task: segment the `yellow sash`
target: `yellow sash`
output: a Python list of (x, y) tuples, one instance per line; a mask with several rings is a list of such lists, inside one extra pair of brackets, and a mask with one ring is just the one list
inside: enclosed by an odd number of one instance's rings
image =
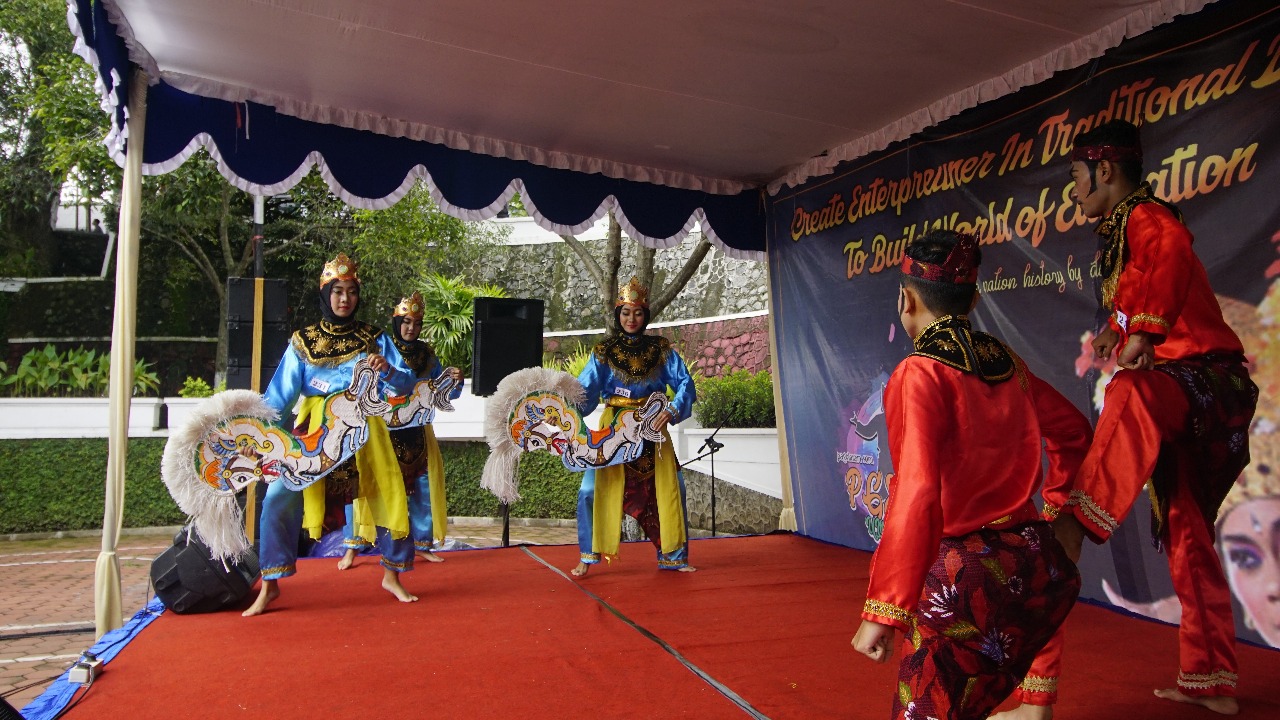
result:
[[(353, 534), (370, 542), (376, 541), (376, 527), (385, 527), (395, 539), (406, 537), (409, 532), (408, 512), (403, 480), (385, 421), (380, 417), (367, 417), (368, 439), (355, 455), (360, 483), (353, 504)], [(304, 512), (303, 524), (312, 539), (320, 539), (325, 511), (325, 483), (323, 479), (303, 489)], [(307, 426), (306, 434), (317, 432), (323, 419), (326, 396), (309, 396), (303, 398), (299, 406), (296, 427)]]
[[(662, 550), (664, 554), (676, 551), (686, 543), (686, 531), (673, 445), (664, 427), (664, 441), (655, 448), (655, 492), (659, 517)], [(622, 522), (625, 479), (624, 465), (618, 464), (595, 471), (595, 497), (594, 501), (592, 550), (609, 560), (617, 556)], [(621, 408), (609, 406), (602, 413), (601, 428), (610, 425)]]
[(445, 482), (443, 462), (438, 443), (432, 427), (428, 423), (425, 427), (425, 438), (428, 454), (428, 474), (432, 519), (432, 530), (433, 538), (436, 542), (443, 543), (445, 539), (448, 513), (445, 492)]

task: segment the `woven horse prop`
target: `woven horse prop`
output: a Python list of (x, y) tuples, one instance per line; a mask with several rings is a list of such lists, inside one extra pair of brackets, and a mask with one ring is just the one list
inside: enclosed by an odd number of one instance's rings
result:
[(519, 501), (517, 470), (520, 453), (544, 451), (557, 455), (568, 470), (578, 472), (634, 461), (642, 454), (645, 442), (662, 443), (666, 436), (656, 426), (657, 417), (667, 405), (667, 398), (660, 392), (643, 399), (638, 407), (617, 411), (610, 425), (597, 431), (588, 428), (578, 408), (584, 399), (584, 390), (576, 378), (564, 372), (542, 368), (529, 368), (511, 374), (501, 382), (488, 402), (485, 427), (491, 452), (482, 474), (481, 485), (507, 504)]
[(447, 375), (419, 381), (408, 396), (384, 398), (378, 376), (364, 358), (355, 364), (351, 383), (345, 389), (325, 397), (317, 430), (299, 438), (279, 424), (279, 415), (267, 405), (260, 394), (245, 389), (220, 392), (199, 405), (184, 425), (173, 432), (164, 450), (161, 476), (180, 509), (192, 517), (192, 527), (215, 557), (225, 562), (249, 550), (236, 494), (253, 481), (280, 482), (297, 492), (325, 477), (330, 471), (355, 455), (368, 439), (368, 417), (381, 417), (390, 430), (420, 426), (432, 421), (436, 411), (453, 411), (449, 396), (457, 383)]

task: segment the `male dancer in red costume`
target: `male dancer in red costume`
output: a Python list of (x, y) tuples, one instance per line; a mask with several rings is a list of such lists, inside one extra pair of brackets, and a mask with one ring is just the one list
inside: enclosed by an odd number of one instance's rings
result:
[(1204, 269), (1192, 248), (1192, 237), (1176, 208), (1154, 197), (1150, 185), (1142, 181), (1139, 129), (1126, 121), (1111, 121), (1075, 138), (1071, 161), (1075, 200), (1086, 217), (1102, 219), (1096, 231), (1102, 236), (1102, 302), (1111, 317), (1093, 344), (1098, 357), (1106, 360), (1118, 348), (1119, 371), (1107, 387), (1095, 437), (1067, 502), (1053, 526), (1072, 557), (1078, 559), (1084, 534), (1096, 543), (1104, 543), (1127, 515), (1145, 484), (1152, 498), (1154, 535), (1166, 551), (1174, 588), (1183, 606), (1177, 687), (1154, 690), (1160, 698), (1201, 705), (1222, 714), (1237, 714), (1235, 638), (1229, 590), (1213, 541), (1213, 525), (1220, 503), (1249, 460), (1248, 431), (1259, 393), (1247, 373), (1241, 342), (1225, 321)]
[[(1081, 587), (1078, 572), (1031, 501), (1043, 482), (1049, 488), (1067, 488), (1088, 448), (1090, 429), (1085, 417), (1054, 389), (1030, 373), (1020, 359), (994, 337), (972, 330), (966, 314), (974, 307), (980, 251), (975, 237), (940, 230), (917, 239), (906, 249), (899, 300), (900, 321), (913, 339), (916, 351), (897, 366), (885, 390), (885, 409), (894, 471), (883, 536), (872, 563), (867, 599), (853, 647), (880, 663), (890, 659), (897, 629), (906, 633), (893, 718), (983, 719), (1017, 687), (1038, 652), (1063, 623)], [(1042, 470), (1042, 438), (1050, 458), (1047, 477)]]

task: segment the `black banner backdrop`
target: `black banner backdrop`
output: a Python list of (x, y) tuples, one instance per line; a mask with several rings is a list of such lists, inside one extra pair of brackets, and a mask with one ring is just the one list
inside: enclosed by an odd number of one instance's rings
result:
[[(933, 228), (949, 228), (979, 234), (984, 255), (975, 325), (1005, 340), (1044, 378), (1095, 419), (1102, 386), (1115, 369), (1092, 362), (1088, 343), (1097, 324), (1097, 236), (1069, 199), (1068, 153), (1074, 134), (1116, 117), (1142, 123), (1146, 173), (1157, 194), (1182, 208), (1227, 319), (1242, 337), (1263, 394), (1252, 438), (1254, 463), (1244, 476), (1259, 499), (1246, 512), (1252, 523), (1280, 535), (1280, 491), (1269, 471), (1280, 459), (1277, 404), (1280, 399), (1280, 343), (1275, 330), (1280, 236), (1280, 9), (1270, 2), (1222, 2), (1128, 41), (1088, 67), (1059, 73), (1048, 81), (972, 110), (919, 135), (771, 199), (768, 245), (783, 402), (799, 530), (806, 535), (869, 550), (879, 541), (890, 466), (880, 393), (894, 366), (910, 351), (910, 341), (897, 323), (898, 266), (906, 243)], [(1152, 547), (1145, 496), (1110, 542), (1100, 547), (1085, 543), (1083, 596), (1110, 602), (1175, 623), (1180, 615), (1164, 559)], [(1275, 544), (1254, 548), (1224, 544), (1220, 543), (1237, 602), (1237, 626), (1240, 637), (1280, 647), (1280, 610), (1268, 609), (1262, 585), (1280, 582)]]

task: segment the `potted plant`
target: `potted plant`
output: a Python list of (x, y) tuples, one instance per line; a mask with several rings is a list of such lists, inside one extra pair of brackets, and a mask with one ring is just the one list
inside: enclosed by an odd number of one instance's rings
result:
[[(15, 438), (60, 437), (106, 437), (109, 427), (109, 401), (106, 397), (109, 380), (109, 356), (81, 348), (60, 352), (51, 344), (29, 351), (12, 370), (4, 363), (0, 363), (0, 392), (9, 397), (0, 398), (0, 437)], [(160, 381), (147, 362), (139, 360), (135, 364), (133, 394), (129, 418), (129, 435), (136, 436), (152, 434), (158, 428), (161, 403), (159, 397), (140, 397), (155, 394)]]
[(167, 415), (166, 427), (171, 430), (181, 426), (200, 402), (218, 392), (225, 390), (225, 383), (221, 383), (215, 388), (202, 378), (188, 376), (179, 390), (177, 398), (166, 398), (165, 403)]

